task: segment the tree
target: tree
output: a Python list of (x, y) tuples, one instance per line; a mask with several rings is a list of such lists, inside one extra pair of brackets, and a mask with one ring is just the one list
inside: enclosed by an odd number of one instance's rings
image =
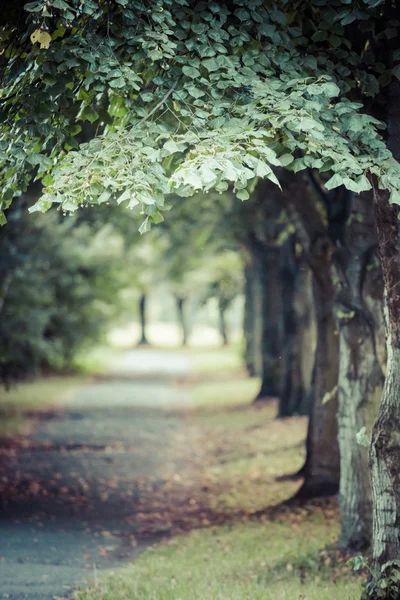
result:
[(242, 278), (243, 268), (243, 261), (241, 256), (236, 252), (221, 249), (219, 253), (214, 255), (209, 262), (207, 261), (205, 265), (209, 282), (206, 286), (205, 292), (203, 298), (204, 303), (213, 298), (217, 299), (219, 322), (219, 330), (221, 337), (222, 345), (227, 346), (229, 341), (228, 328), (226, 320), (226, 312), (235, 298), (242, 292), (243, 284)]
[[(2, 40), (19, 24), (17, 42), (1, 55), (4, 89), (1, 141), (4, 208), (38, 174), (47, 189), (35, 209), (46, 209), (56, 201), (69, 211), (82, 202), (104, 202), (114, 198), (142, 204), (146, 218), (140, 230), (144, 231), (160, 220), (165, 196), (172, 189), (184, 196), (214, 188), (224, 191), (231, 183), (239, 198), (248, 199), (247, 184), (257, 176), (278, 182), (272, 168), (282, 166), (294, 171), (311, 168), (330, 174), (324, 185), (328, 191), (342, 185), (355, 194), (373, 189), (385, 291), (385, 306), (388, 322), (388, 370), (380, 414), (374, 434), (371, 453), (375, 508), (375, 557), (379, 564), (399, 554), (400, 544), (394, 530), (400, 503), (396, 479), (389, 467), (398, 455), (393, 447), (397, 425), (395, 396), (398, 385), (398, 238), (396, 214), (382, 190), (388, 190), (392, 204), (400, 202), (400, 168), (379, 132), (378, 114), (389, 123), (389, 144), (396, 156), (397, 84), (381, 95), (386, 105), (370, 101), (398, 72), (396, 40), (397, 8), (384, 0), (369, 0), (331, 3), (320, 0), (294, 2), (232, 1), (226, 5), (168, 0), (163, 3), (140, 4), (134, 12), (124, 1), (98, 4), (63, 2), (64, 13), (39, 1), (27, 5), (34, 18), (15, 19), (22, 6), (9, 7)], [(84, 119), (94, 123), (94, 140), (70, 151), (80, 140), (75, 124)], [(330, 271), (330, 239), (320, 247), (325, 273)], [(44, 48), (25, 51), (29, 33)], [(33, 106), (39, 106), (37, 127), (32, 122)], [(377, 501), (381, 491), (390, 489), (384, 503)], [(46, 27), (54, 34), (50, 42)]]
[(35, 218), (28, 215), (24, 209), (27, 198), (22, 197), (13, 204), (7, 227), (0, 230), (0, 278), (3, 283), (2, 288), (0, 319), (0, 380), (7, 384), (47, 370), (70, 369), (77, 352), (89, 344), (99, 340), (109, 323), (118, 313), (118, 292), (124, 284), (120, 269), (123, 256), (123, 238), (110, 224), (96, 226), (85, 223), (78, 224), (74, 218), (63, 218), (54, 210)]

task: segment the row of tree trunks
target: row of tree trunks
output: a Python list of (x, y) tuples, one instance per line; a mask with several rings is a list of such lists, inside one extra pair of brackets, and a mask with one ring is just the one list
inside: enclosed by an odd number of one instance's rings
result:
[[(336, 493), (340, 478), (340, 499), (342, 519), (341, 547), (358, 550), (369, 545), (371, 537), (371, 491), (368, 470), (368, 459), (366, 450), (356, 442), (357, 433), (364, 427), (370, 432), (383, 384), (383, 376), (378, 351), (382, 337), (382, 321), (380, 317), (380, 305), (382, 294), (380, 271), (375, 264), (376, 239), (370, 201), (353, 195), (348, 205), (342, 196), (338, 198), (339, 210), (333, 209), (328, 215), (328, 226), (322, 224), (307, 190), (304, 194), (289, 193), (289, 208), (306, 252), (309, 264), (314, 274), (315, 296), (318, 335), (313, 376), (312, 414), (310, 420), (307, 441), (307, 457), (303, 472), (305, 479), (298, 495), (304, 497)], [(336, 266), (335, 281), (339, 280), (339, 293), (332, 279), (332, 264)], [(340, 454), (338, 450), (337, 434), (339, 434)], [(336, 420), (338, 413), (339, 429)]]

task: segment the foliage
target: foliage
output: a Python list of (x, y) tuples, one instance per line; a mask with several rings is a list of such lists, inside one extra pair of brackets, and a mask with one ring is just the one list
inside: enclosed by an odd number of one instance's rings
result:
[(369, 579), (364, 589), (362, 596), (362, 600), (396, 600), (400, 594), (400, 561), (396, 560), (392, 560), (385, 563), (379, 567), (370, 568), (368, 562), (364, 556), (355, 556), (349, 562), (355, 571), (362, 569), (367, 570), (370, 575)]
[[(368, 101), (398, 73), (395, 39), (398, 22), (392, 18), (390, 3), (383, 0), (289, 1), (235, 0), (225, 3), (160, 0), (156, 2), (72, 0), (36, 1), (8, 8), (8, 23), (0, 29), (2, 86), (0, 142), (3, 207), (36, 176), (46, 186), (41, 200), (30, 210), (46, 210), (55, 203), (72, 212), (82, 203), (127, 202), (131, 209), (139, 203), (146, 218), (141, 227), (142, 233), (161, 220), (167, 194), (173, 191), (184, 196), (214, 188), (221, 191), (232, 185), (239, 198), (248, 199), (248, 183), (258, 176), (279, 183), (273, 170), (277, 165), (297, 171), (309, 167), (330, 173), (327, 189), (343, 185), (356, 192), (370, 189), (370, 176), (375, 174), (381, 187), (390, 190), (393, 203), (400, 200), (400, 170), (379, 133), (380, 123), (364, 112)], [(376, 60), (371, 48), (385, 47), (381, 60)]]
[(3, 283), (1, 293), (0, 330), (0, 378), (4, 381), (19, 379), (44, 367), (60, 368), (71, 364), (74, 353), (84, 344), (98, 337), (116, 308), (110, 306), (123, 282), (116, 267), (122, 256), (123, 241), (110, 225), (94, 229), (90, 225), (82, 223), (77, 226), (73, 218), (61, 219), (57, 212), (53, 211), (36, 219), (23, 214), (20, 207), (14, 206), (7, 228), (1, 230), (0, 241), (0, 278)]

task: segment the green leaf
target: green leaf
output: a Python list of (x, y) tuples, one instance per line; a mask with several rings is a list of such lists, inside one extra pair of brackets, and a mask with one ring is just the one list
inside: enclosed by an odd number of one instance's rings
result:
[(249, 199), (250, 197), (249, 193), (245, 188), (240, 190), (239, 189), (236, 193), (236, 196), (243, 201)]
[(97, 200), (97, 204), (101, 204), (108, 201), (111, 196), (112, 192), (108, 190), (104, 190)]
[(400, 65), (398, 65), (392, 69), (392, 72), (395, 77), (400, 80)]
[(189, 185), (195, 189), (202, 189), (203, 185), (202, 179), (201, 178), (196, 172), (192, 171), (191, 171), (185, 176), (184, 183), (188, 185)]
[(179, 147), (178, 146), (175, 141), (171, 140), (170, 140), (166, 142), (163, 147), (168, 153), (169, 154), (173, 154), (180, 151)]
[(63, 0), (53, 0), (52, 2), (52, 6), (61, 10), (69, 10), (70, 8), (69, 4)]
[(80, 114), (80, 119), (89, 121), (91, 123), (95, 122), (99, 117), (99, 115), (92, 107), (88, 106), (87, 106), (82, 109), (82, 110)]
[(343, 185), (344, 180), (346, 177), (341, 174), (337, 173), (336, 173), (324, 184), (326, 189), (330, 190), (340, 186), (341, 185)]
[(45, 212), (50, 209), (50, 208), (52, 204), (51, 202), (47, 202), (41, 199), (38, 201), (32, 206), (28, 208), (29, 213), (40, 212)]
[(125, 190), (119, 197), (117, 200), (117, 203), (120, 204), (125, 201), (130, 199), (132, 195), (132, 192), (129, 190)]
[(290, 164), (294, 161), (294, 156), (290, 154), (285, 154), (278, 158), (281, 165), (282, 166), (284, 167)]
[(6, 224), (7, 223), (7, 219), (3, 210), (0, 210), (0, 226), (2, 226)]
[(390, 203), (400, 205), (400, 190), (396, 189), (392, 189), (390, 195)]
[(213, 72), (219, 70), (219, 65), (216, 59), (214, 58), (210, 58), (205, 60), (201, 63), (209, 72)]
[(344, 186), (351, 191), (358, 193), (365, 191), (371, 190), (371, 184), (365, 175), (362, 175), (357, 178), (358, 179), (352, 180), (349, 178), (344, 178), (343, 183)]
[(189, 77), (193, 79), (196, 79), (201, 77), (200, 71), (196, 68), (188, 66), (186, 66), (186, 65), (182, 67), (182, 72)]
[(148, 216), (146, 218), (143, 222), (139, 228), (139, 233), (142, 234), (143, 234), (150, 231), (151, 229), (151, 223)]

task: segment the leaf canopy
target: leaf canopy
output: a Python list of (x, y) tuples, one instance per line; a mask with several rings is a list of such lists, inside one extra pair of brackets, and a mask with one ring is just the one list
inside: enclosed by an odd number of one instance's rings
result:
[[(46, 210), (54, 203), (71, 212), (83, 203), (128, 202), (129, 209), (140, 204), (145, 217), (142, 232), (161, 220), (166, 196), (172, 192), (184, 196), (214, 188), (221, 192), (232, 186), (239, 198), (246, 200), (248, 183), (256, 177), (267, 178), (279, 185), (273, 168), (283, 166), (296, 172), (307, 167), (330, 173), (329, 190), (341, 184), (356, 192), (370, 188), (370, 175), (375, 175), (381, 188), (391, 190), (393, 202), (400, 196), (400, 170), (381, 135), (382, 124), (365, 112), (366, 98), (375, 96), (397, 73), (395, 48), (388, 61), (377, 61), (364, 38), (378, 40), (392, 47), (398, 24), (383, 0), (316, 0), (293, 2), (286, 0), (232, 0), (228, 2), (195, 2), (191, 0), (136, 1), (132, 0), (37, 0), (10, 6), (6, 25), (0, 27), (0, 72), (2, 87), (0, 102), (0, 149), (2, 208), (7, 208), (15, 195), (24, 191), (33, 179), (41, 179), (45, 189), (40, 200), (31, 210)], [(360, 48), (360, 34), (365, 42)]]

